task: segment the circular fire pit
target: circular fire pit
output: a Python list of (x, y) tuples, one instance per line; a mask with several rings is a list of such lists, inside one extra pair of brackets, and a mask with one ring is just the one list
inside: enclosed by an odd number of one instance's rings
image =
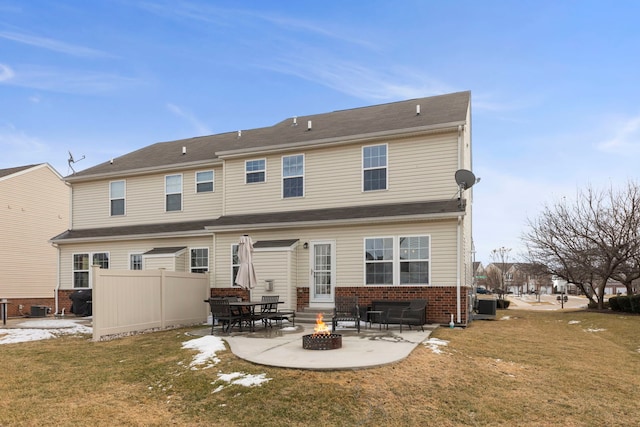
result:
[(312, 350), (329, 350), (338, 349), (342, 347), (342, 334), (310, 334), (302, 336), (303, 342), (303, 349)]

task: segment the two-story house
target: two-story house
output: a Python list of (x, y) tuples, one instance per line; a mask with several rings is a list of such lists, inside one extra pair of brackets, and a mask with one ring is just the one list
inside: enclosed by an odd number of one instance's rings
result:
[(52, 235), (62, 232), (69, 227), (70, 207), (70, 188), (56, 170), (46, 163), (0, 169), (0, 234), (2, 241), (0, 248), (0, 298), (5, 299), (9, 302), (7, 308), (8, 316), (32, 315), (32, 307), (37, 309), (34, 314), (41, 315), (48, 308), (53, 308), (57, 281), (58, 259), (57, 250), (48, 242)]
[[(66, 177), (72, 188), (72, 228), (52, 239), (60, 254), (60, 294), (91, 285), (91, 263), (114, 269), (166, 269), (197, 272), (210, 271), (211, 295), (238, 295), (254, 299), (266, 294), (278, 294), (289, 308), (332, 307), (335, 295), (358, 295), (362, 306), (381, 298), (399, 299), (428, 298), (428, 321), (448, 323), (452, 313), (459, 324), (466, 324), (468, 295), (472, 282), (471, 239), (471, 190), (460, 192), (454, 176), (457, 169), (471, 169), (471, 124), (470, 91), (313, 115), (288, 118), (272, 126), (154, 144)], [(248, 233), (255, 243), (254, 263), (259, 283), (250, 293), (233, 284), (238, 265), (237, 252), (239, 237)]]

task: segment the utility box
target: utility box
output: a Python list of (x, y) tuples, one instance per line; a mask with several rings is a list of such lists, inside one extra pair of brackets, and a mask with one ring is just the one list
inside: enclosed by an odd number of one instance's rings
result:
[(32, 305), (30, 309), (30, 317), (46, 317), (47, 310), (47, 306)]
[(478, 299), (476, 302), (476, 311), (473, 315), (473, 319), (486, 320), (496, 319), (497, 305), (497, 300), (493, 298), (489, 299)]

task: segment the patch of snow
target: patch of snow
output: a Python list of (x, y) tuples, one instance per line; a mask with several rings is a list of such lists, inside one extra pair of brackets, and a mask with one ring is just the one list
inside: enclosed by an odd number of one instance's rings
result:
[(500, 320), (509, 320), (512, 318), (509, 316), (504, 316), (499, 319)]
[(424, 343), (422, 344), (431, 349), (433, 353), (440, 354), (444, 353), (440, 347), (447, 346), (449, 342), (448, 341), (435, 338), (431, 338), (427, 340), (423, 342)]
[(578, 324), (582, 322), (578, 320), (577, 320), (572, 320), (567, 323), (569, 324)]
[(63, 335), (92, 334), (92, 328), (78, 323), (74, 320), (46, 319), (45, 320), (27, 321), (18, 324), (19, 328), (0, 329), (0, 344), (9, 344), (50, 339)]
[(292, 326), (286, 326), (288, 327), (283, 327), (282, 326), (281, 331), (296, 331), (297, 329), (297, 328)]
[(271, 380), (271, 378), (266, 378), (266, 374), (262, 373), (257, 375), (240, 373), (239, 371), (234, 373), (226, 374), (218, 374), (219, 380), (225, 381), (231, 384), (241, 385), (247, 387), (258, 386), (262, 384)]
[(599, 332), (606, 331), (606, 329), (600, 328), (599, 329), (593, 328), (589, 328), (584, 330), (587, 332)]
[(189, 366), (193, 369), (197, 369), (197, 366), (212, 362), (215, 364), (219, 363), (220, 359), (215, 356), (218, 351), (224, 351), (226, 348), (222, 339), (216, 336), (207, 335), (200, 338), (194, 339), (183, 343), (181, 348), (189, 349), (193, 349), (199, 352), (193, 359)]

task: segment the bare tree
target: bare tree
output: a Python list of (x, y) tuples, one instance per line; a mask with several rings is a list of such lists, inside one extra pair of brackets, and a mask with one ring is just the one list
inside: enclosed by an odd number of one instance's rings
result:
[(508, 291), (507, 286), (506, 276), (511, 265), (513, 265), (509, 263), (509, 257), (511, 250), (511, 248), (500, 247), (491, 251), (491, 258), (494, 265), (500, 270), (500, 274), (496, 277), (498, 280), (498, 293), (503, 300), (505, 295)]
[(528, 221), (529, 230), (522, 236), (527, 248), (529, 261), (545, 265), (550, 273), (578, 286), (599, 309), (603, 307), (605, 286), (608, 280), (615, 277), (630, 279), (628, 289), (631, 289), (630, 283), (635, 278), (640, 241), (640, 190), (636, 183), (629, 183), (625, 189), (618, 191), (611, 189), (605, 192), (598, 192), (590, 187), (578, 194), (575, 203), (569, 206), (565, 201), (545, 206), (541, 215), (537, 219)]

